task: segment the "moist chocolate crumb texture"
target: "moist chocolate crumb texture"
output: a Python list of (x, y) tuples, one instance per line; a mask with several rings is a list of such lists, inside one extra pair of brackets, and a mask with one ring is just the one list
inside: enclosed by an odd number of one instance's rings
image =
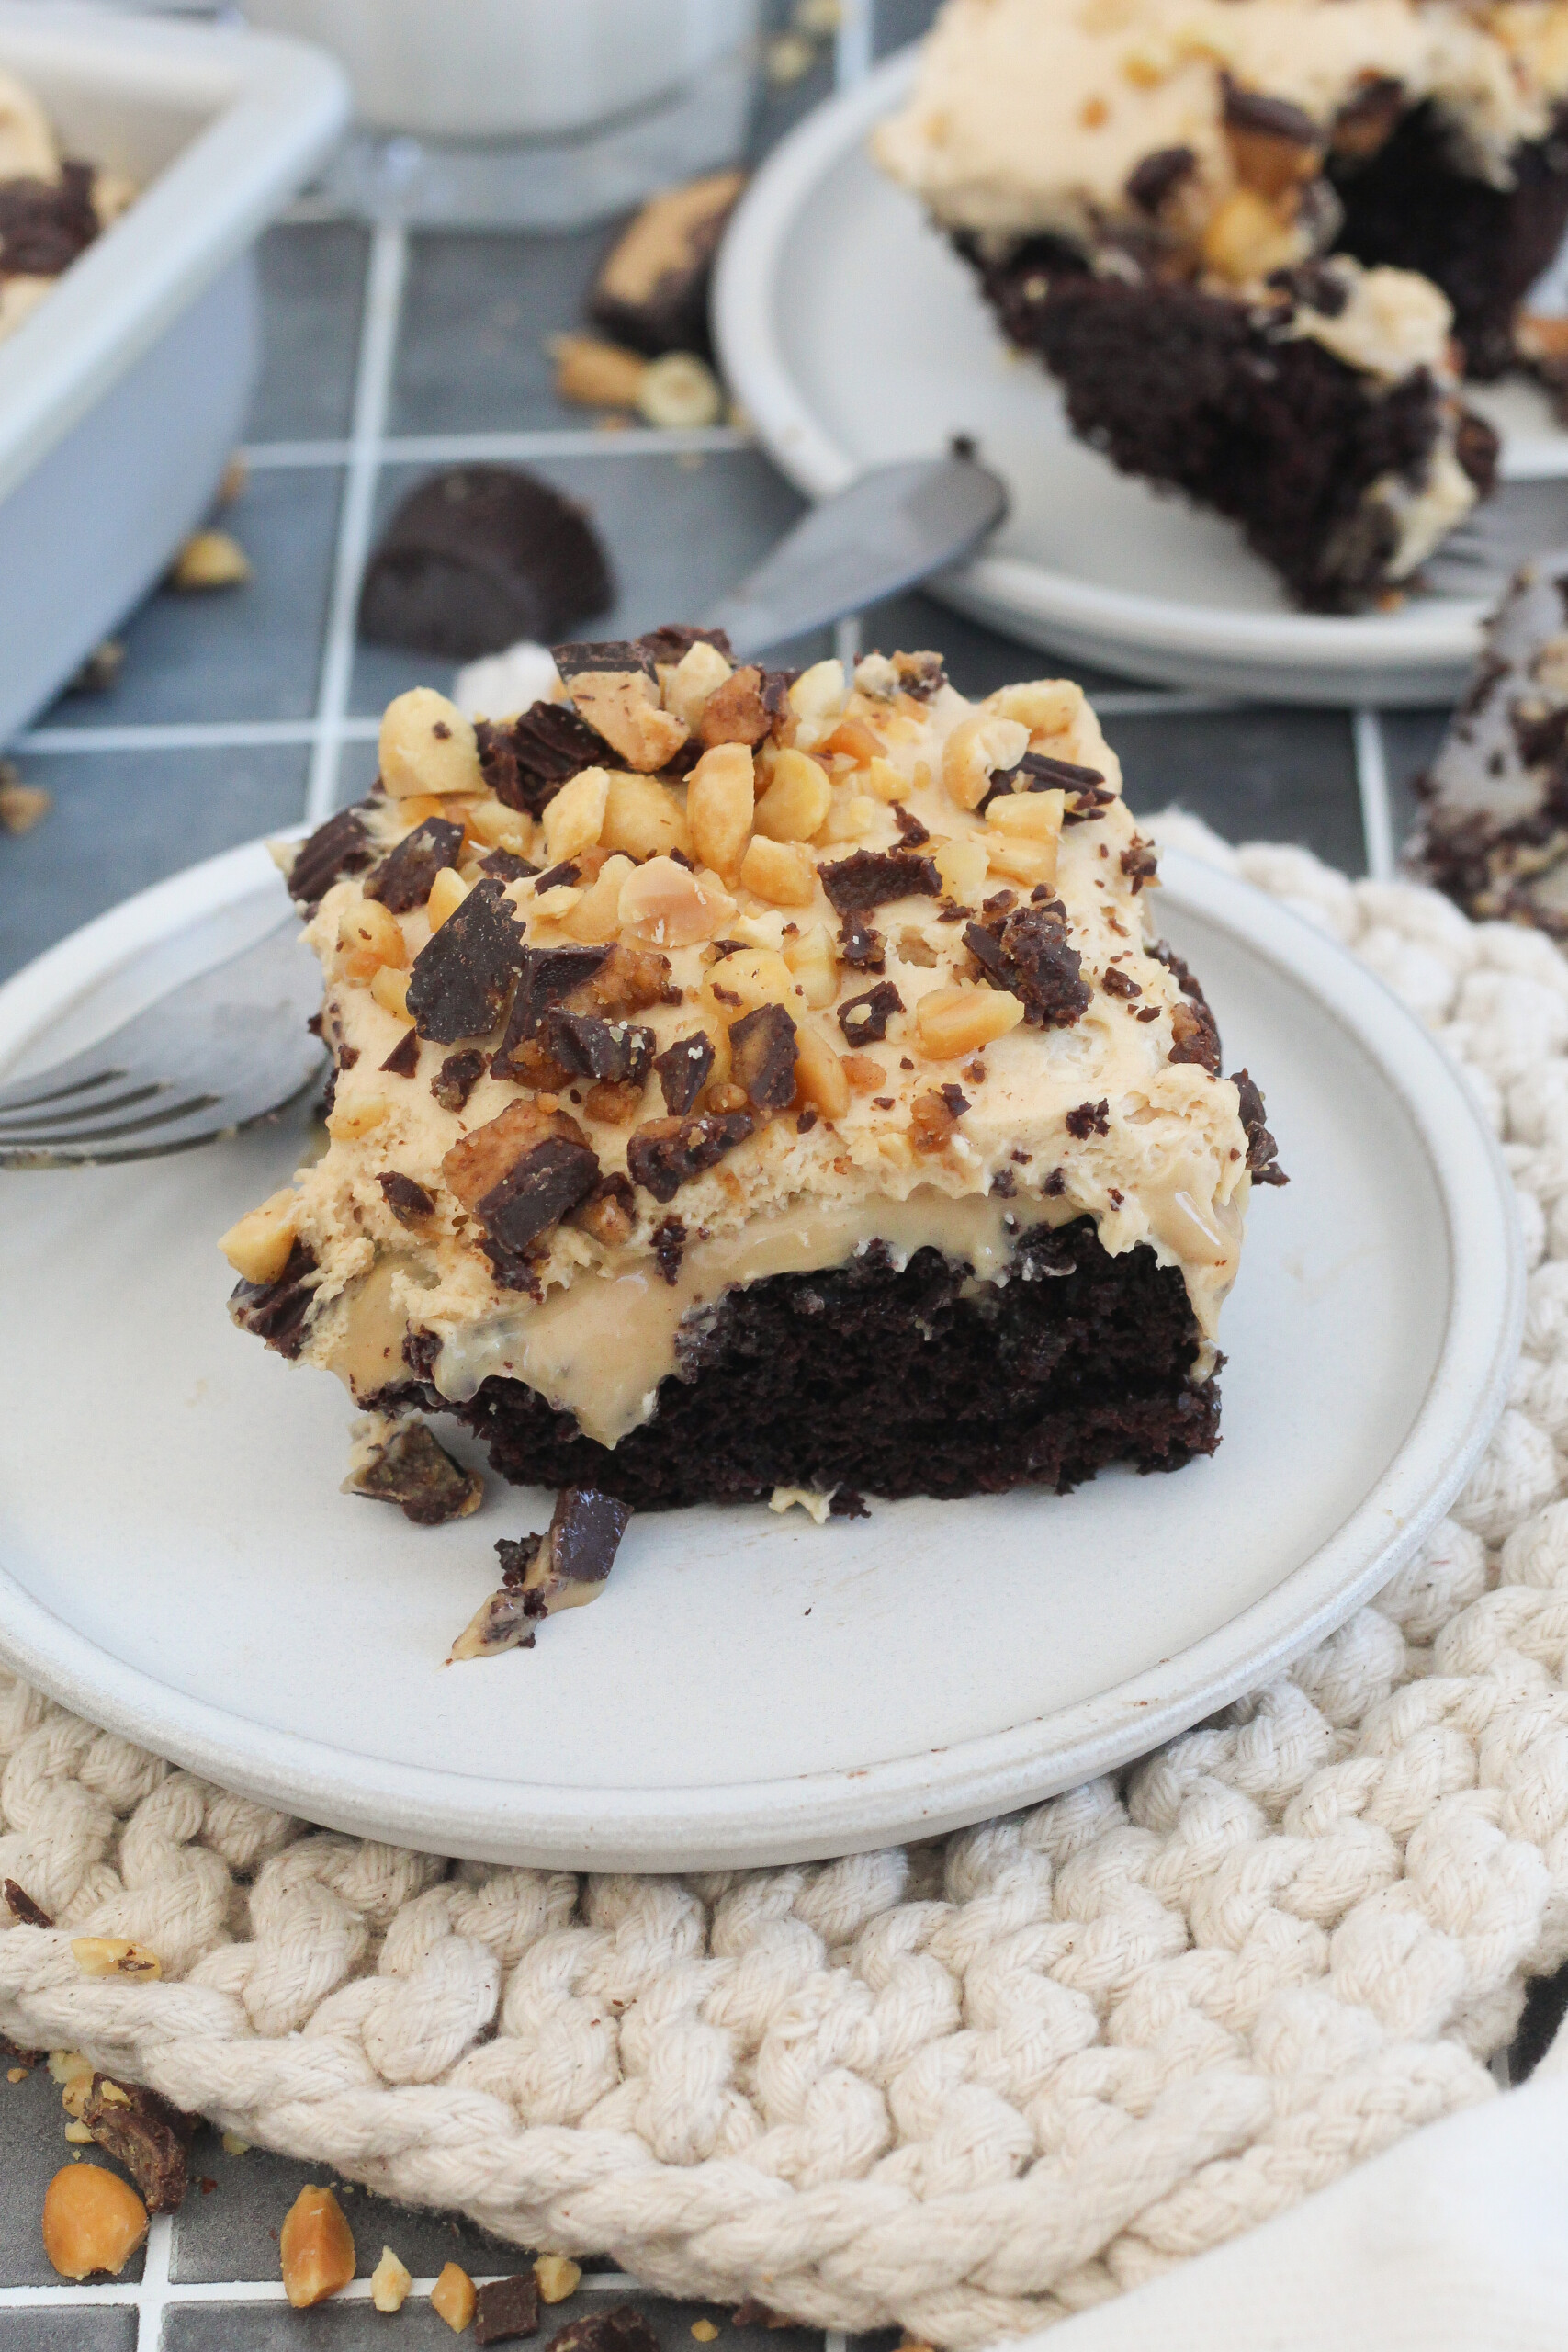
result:
[(34, 94), (14, 76), (0, 71), (0, 341), (19, 327), (76, 256), (125, 209), (136, 191), (126, 178), (62, 157), (47, 115)]
[(226, 1235), (237, 1321), (288, 1356), (337, 1374), (369, 1414), (350, 1485), (434, 1519), (470, 1506), (461, 1474), (398, 1438), (420, 1411), (457, 1415), (513, 1482), (595, 1490), (637, 1508), (795, 1490), (881, 1496), (1071, 1484), (1112, 1459), (1171, 1467), (1218, 1442), (1218, 1312), (1235, 1274), (1251, 1183), (1280, 1181), (1256, 1086), (1221, 1073), (1219, 1038), (1196, 979), (1158, 939), (1156, 858), (1121, 799), (1118, 764), (1077, 686), (1046, 680), (965, 701), (929, 653), (823, 662), (795, 677), (733, 662), (721, 638), (670, 628), (635, 642), (559, 647), (558, 698), (475, 725), (423, 688), (389, 706), (372, 797), (281, 856), (326, 975), (321, 1029), (336, 1064), (325, 1154)]
[(1461, 371), (1495, 376), (1519, 356), (1515, 333), (1520, 298), (1557, 249), (1568, 207), (1568, 5), (1539, 0), (948, 0), (925, 50), (912, 98), (874, 138), (878, 158), (960, 243), (1010, 338), (1040, 356), (1063, 384), (1073, 425), (1125, 469), (1171, 483), (1234, 517), (1306, 605), (1351, 609), (1396, 589), (1491, 483), (1495, 438), (1457, 396)]

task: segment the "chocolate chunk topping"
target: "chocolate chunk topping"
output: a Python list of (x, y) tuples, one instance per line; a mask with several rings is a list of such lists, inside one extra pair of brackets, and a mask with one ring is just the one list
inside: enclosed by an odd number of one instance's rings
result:
[(722, 629), (710, 629), (685, 624), (673, 623), (661, 625), (645, 634), (637, 641), (649, 659), (658, 665), (677, 665), (694, 644), (701, 643), (712, 647), (733, 663), (733, 648), (727, 632)]
[(359, 808), (350, 808), (339, 811), (319, 827), (298, 849), (287, 883), (291, 898), (303, 908), (312, 910), (338, 879), (365, 871), (374, 863), (374, 853)]
[(558, 863), (538, 876), (536, 883), (536, 896), (557, 887), (573, 887), (581, 880), (581, 867), (575, 863), (569, 860)]
[(573, 1012), (555, 1005), (545, 1015), (540, 1037), (545, 1048), (570, 1075), (637, 1085), (645, 1084), (652, 1066), (654, 1033), (647, 1027), (623, 1023), (611, 1023), (594, 1015)]
[(531, 2271), (491, 2282), (477, 2290), (473, 2325), (475, 2343), (482, 2346), (525, 2339), (537, 2333), (539, 2316), (539, 2299), (536, 2280)]
[(352, 1472), (344, 1490), (368, 1498), (396, 1503), (413, 1524), (431, 1526), (473, 1512), (482, 1498), (483, 1485), (478, 1475), (466, 1470), (450, 1456), (423, 1423), (412, 1423), (399, 1429)]
[(1081, 957), (1068, 941), (1065, 907), (1057, 899), (1031, 904), (984, 923), (967, 923), (963, 938), (989, 984), (1017, 995), (1024, 1004), (1026, 1023), (1039, 1026), (1068, 1026), (1077, 1020), (1092, 1001), (1092, 990), (1081, 977)]
[(679, 1216), (671, 1215), (663, 1218), (652, 1231), (651, 1241), (655, 1258), (661, 1278), (672, 1287), (677, 1282), (687, 1238), (685, 1224)]
[(420, 1052), (420, 1039), (416, 1029), (409, 1028), (379, 1066), (381, 1071), (411, 1079), (417, 1073)]
[(729, 1026), (733, 1081), (743, 1089), (755, 1109), (767, 1114), (785, 1108), (794, 1098), (796, 1024), (784, 1008), (773, 1002), (757, 1008)]
[(1331, 319), (1339, 316), (1347, 308), (1350, 293), (1344, 277), (1325, 262), (1317, 260), (1271, 272), (1267, 282), (1286, 293), (1293, 304)]
[(840, 1487), (832, 1495), (829, 1506), (829, 1517), (851, 1519), (867, 1519), (872, 1515), (863, 1495), (852, 1488)]
[(659, 2352), (659, 2341), (648, 2320), (630, 2304), (619, 2304), (606, 2310), (593, 2311), (570, 2323), (551, 2339), (545, 2352)]
[(660, 1078), (668, 1112), (680, 1118), (689, 1111), (706, 1082), (715, 1063), (715, 1047), (705, 1033), (699, 1030), (687, 1038), (679, 1040), (655, 1057), (653, 1067)]
[(1266, 1125), (1266, 1109), (1262, 1093), (1245, 1069), (1234, 1073), (1232, 1080), (1238, 1091), (1240, 1115), (1247, 1138), (1247, 1167), (1256, 1182), (1279, 1186), (1289, 1182), (1289, 1178), (1277, 1163), (1278, 1145)]
[(516, 853), (498, 848), (480, 862), (480, 871), (504, 884), (535, 876), (540, 872), (538, 867)]
[(1066, 1114), (1066, 1122), (1067, 1132), (1077, 1139), (1085, 1140), (1092, 1134), (1103, 1135), (1109, 1133), (1109, 1104), (1105, 1098), (1096, 1102), (1083, 1102)]
[(906, 1010), (896, 985), (885, 980), (840, 1007), (836, 1017), (847, 1042), (856, 1049), (869, 1043), (882, 1042), (886, 1037), (888, 1021), (895, 1014)]
[(1156, 215), (1174, 190), (1191, 175), (1197, 164), (1196, 153), (1188, 146), (1180, 145), (1153, 152), (1142, 159), (1124, 183), (1129, 199), (1150, 217)]
[(892, 657), (902, 691), (918, 700), (929, 702), (946, 683), (946, 673), (940, 654), (929, 650), (910, 653), (897, 652)]
[(631, 1514), (629, 1507), (617, 1498), (592, 1487), (568, 1487), (558, 1495), (547, 1541), (550, 1544), (552, 1572), (557, 1578), (574, 1583), (602, 1581), (609, 1576)]
[(415, 1180), (404, 1173), (393, 1170), (382, 1173), (378, 1181), (386, 1201), (400, 1223), (411, 1227), (434, 1214), (434, 1202), (428, 1191)]
[(514, 1061), (521, 1044), (540, 1035), (547, 1011), (596, 977), (612, 954), (607, 945), (578, 945), (555, 948), (524, 949), (520, 958), (519, 981), (501, 1046), (491, 1063), (491, 1071), (497, 1078), (521, 1078), (528, 1075)]
[(1218, 1028), (1201, 986), (1183, 959), (1163, 943), (1151, 949), (1152, 955), (1170, 970), (1187, 1001), (1172, 1009), (1173, 1045), (1168, 1059), (1176, 1063), (1198, 1063), (1217, 1076), (1221, 1068), (1222, 1052)]
[(955, 1082), (946, 1082), (937, 1090), (952, 1118), (955, 1122), (973, 1106)]
[(492, 1240), (507, 1252), (520, 1257), (536, 1239), (552, 1229), (595, 1188), (600, 1171), (596, 1155), (587, 1144), (551, 1135), (524, 1152), (502, 1180), (477, 1202), (476, 1212)]
[(468, 1048), (446, 1057), (431, 1081), (431, 1093), (440, 1106), (455, 1114), (461, 1112), (486, 1069), (486, 1056), (477, 1048)]
[(421, 1035), (445, 1045), (484, 1035), (501, 1022), (511, 989), (526, 953), (523, 933), (513, 920), (500, 882), (489, 877), (478, 883), (418, 955), (410, 974), (406, 1001)]
[(643, 641), (609, 641), (569, 643), (551, 648), (558, 670), (570, 691), (572, 679), (596, 673), (621, 675), (639, 673), (650, 679), (656, 678), (655, 660)]
[(890, 805), (890, 812), (906, 848), (916, 848), (927, 842), (931, 839), (929, 829), (902, 803), (896, 801)]
[(879, 972), (885, 969), (886, 958), (882, 934), (856, 915), (850, 915), (841, 922), (839, 934), (840, 953), (842, 960), (857, 970)]
[(380, 900), (393, 914), (401, 914), (427, 902), (435, 876), (444, 866), (456, 866), (463, 838), (463, 826), (434, 816), (424, 820), (404, 838), (371, 873), (363, 886), (366, 897)]
[(198, 2127), (199, 2118), (184, 2113), (152, 2090), (133, 2085), (122, 2085), (95, 2072), (81, 2116), (95, 2143), (128, 2169), (149, 2213), (174, 2212), (182, 2205), (187, 2186), (186, 2146)]
[(7, 1877), (0, 1884), (0, 1894), (17, 1923), (48, 1929), (53, 1927), (54, 1921), (14, 1879)]
[(297, 1358), (301, 1348), (303, 1329), (313, 1301), (315, 1285), (309, 1278), (317, 1272), (317, 1260), (306, 1245), (297, 1239), (281, 1273), (268, 1285), (241, 1281), (236, 1286), (228, 1304), (231, 1319), (239, 1327), (263, 1338), (265, 1343), (288, 1359)]
[(1134, 839), (1122, 853), (1119, 861), (1122, 873), (1130, 882), (1134, 895), (1157, 877), (1157, 852), (1153, 842), (1134, 834)]
[(1081, 824), (1098, 820), (1118, 797), (1109, 786), (1096, 782), (1079, 789), (1076, 798), (1064, 811), (1063, 825)]
[(863, 910), (912, 895), (941, 896), (942, 885), (933, 861), (909, 853), (863, 850), (818, 866), (819, 877), (831, 903), (841, 916)]
[(1010, 1168), (1005, 1168), (993, 1173), (988, 1189), (991, 1195), (1010, 1199), (1015, 1197), (1018, 1190), (1017, 1180)]
[(1258, 134), (1311, 149), (1321, 144), (1324, 136), (1311, 116), (1292, 103), (1240, 88), (1228, 74), (1224, 75), (1224, 118), (1227, 129)]
[(359, 609), (359, 630), (367, 639), (458, 662), (502, 650), (521, 639), (547, 641), (574, 623), (607, 609), (614, 593), (604, 548), (585, 511), (547, 483), (516, 469), (472, 464), (441, 472), (422, 483), (398, 506), (367, 567)]
[(1053, 1169), (1042, 1182), (1041, 1188), (1043, 1195), (1049, 1197), (1059, 1197), (1066, 1193), (1066, 1181), (1065, 1170), (1059, 1166)]
[(636, 1220), (633, 1187), (627, 1178), (617, 1171), (603, 1177), (571, 1216), (570, 1222), (587, 1231), (605, 1248), (622, 1247), (631, 1237)]
[(1141, 986), (1116, 966), (1110, 966), (1104, 973), (1104, 986), (1108, 993), (1124, 1000), (1139, 999), (1143, 992)]
[(515, 1589), (523, 1585), (547, 1539), (543, 1532), (532, 1532), (520, 1539), (498, 1539), (494, 1547), (502, 1562), (503, 1589)]
[(22, 176), (0, 181), (0, 276), (55, 277), (61, 274), (99, 235), (100, 226), (92, 198), (94, 169), (79, 161), (63, 164), (57, 183)]
[(1390, 135), (1405, 102), (1404, 84), (1392, 77), (1369, 74), (1357, 93), (1339, 110), (1332, 125), (1331, 141), (1336, 153), (1362, 160), (1376, 153)]
[(592, 727), (563, 704), (538, 700), (507, 727), (482, 720), (475, 728), (482, 775), (490, 787), (505, 805), (537, 817), (564, 783), (587, 767), (618, 763), (610, 747)]
[(1042, 754), (1027, 752), (1012, 769), (994, 773), (976, 812), (983, 815), (994, 800), (1021, 790), (1032, 792), (1057, 788), (1077, 793), (1104, 783), (1101, 772)]
[(748, 1111), (647, 1121), (634, 1132), (628, 1142), (627, 1165), (631, 1178), (661, 1203), (671, 1202), (682, 1185), (709, 1169), (754, 1133), (756, 1121)]

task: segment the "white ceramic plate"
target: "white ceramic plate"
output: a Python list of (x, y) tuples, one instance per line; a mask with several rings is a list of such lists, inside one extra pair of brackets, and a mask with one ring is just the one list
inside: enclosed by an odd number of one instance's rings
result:
[[(1405, 1557), (1458, 1489), (1493, 1423), (1517, 1346), (1522, 1283), (1508, 1180), (1461, 1084), (1417, 1023), (1343, 951), (1270, 899), (1169, 851), (1161, 917), (1210, 989), (1233, 1069), (1245, 1062), (1262, 1081), (1292, 1184), (1257, 1196), (1238, 1290), (1226, 1309), (1224, 1445), (1171, 1477), (1108, 1473), (1075, 1493), (874, 1506), (869, 1521), (817, 1527), (756, 1509), (704, 1509), (635, 1519), (604, 1598), (543, 1630), (536, 1650), (446, 1669), (448, 1643), (497, 1579), (492, 1541), (544, 1523), (547, 1498), (492, 1487), (479, 1516), (432, 1532), (338, 1491), (352, 1408), (331, 1377), (288, 1364), (229, 1326), (217, 1233), (285, 1179), (299, 1149), (299, 1125), (133, 1168), (0, 1176), (0, 1657), (70, 1706), (197, 1770), (322, 1823), (463, 1855), (547, 1865), (671, 1869), (770, 1862), (873, 1847), (1010, 1809), (1130, 1758), (1256, 1684), (1339, 1622)], [(85, 928), (0, 989), (0, 1069), (36, 1066), (103, 1033), (132, 1002), (276, 920), (278, 883), (256, 844), (194, 868)]]
[[(1163, 683), (1308, 702), (1437, 703), (1457, 693), (1478, 650), (1483, 602), (1416, 594), (1397, 613), (1343, 618), (1299, 614), (1230, 525), (1122, 474), (1070, 434), (1058, 393), (1042, 369), (1006, 346), (968, 269), (911, 198), (876, 169), (866, 148), (870, 128), (905, 96), (915, 56), (908, 50), (813, 113), (772, 155), (750, 185), (724, 243), (716, 282), (715, 323), (727, 376), (772, 456), (808, 496), (823, 497), (868, 466), (941, 449), (954, 433), (970, 434), (1012, 491), (1013, 513), (987, 554), (932, 585), (958, 608), (1051, 651)], [(1513, 384), (1477, 399), (1506, 433), (1505, 469), (1522, 475), (1568, 471), (1568, 442), (1538, 391)]]

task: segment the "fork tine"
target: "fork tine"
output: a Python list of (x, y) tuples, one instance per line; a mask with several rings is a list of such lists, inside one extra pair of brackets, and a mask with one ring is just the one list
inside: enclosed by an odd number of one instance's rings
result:
[(170, 1091), (170, 1080), (150, 1080), (125, 1092), (107, 1097), (96, 1093), (90, 1102), (74, 1103), (67, 1099), (56, 1107), (38, 1106), (26, 1116), (0, 1108), (0, 1136), (18, 1136), (33, 1129), (56, 1127), (66, 1122), (85, 1123), (97, 1120), (107, 1114), (120, 1112)]
[[(13, 1113), (47, 1105), (125, 1079), (131, 1074), (124, 1068), (111, 1067), (64, 1085), (54, 1085), (43, 1091), (28, 1091), (29, 1088), (37, 1090), (39, 1080), (23, 1081), (13, 1087), (0, 1088), (0, 1119), (6, 1118)], [(57, 1074), (51, 1071), (43, 1075), (52, 1077)]]
[[(76, 1127), (60, 1131), (47, 1122), (29, 1123), (24, 1129), (0, 1129), (0, 1148), (14, 1146), (22, 1148), (59, 1146), (85, 1148), (105, 1141), (148, 1131), (218, 1107), (223, 1098), (204, 1092), (136, 1118), (92, 1128)], [(209, 1122), (208, 1132), (215, 1132)]]

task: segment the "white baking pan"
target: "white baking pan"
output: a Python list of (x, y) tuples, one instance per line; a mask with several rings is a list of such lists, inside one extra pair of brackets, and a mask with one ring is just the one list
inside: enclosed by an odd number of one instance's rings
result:
[(305, 45), (225, 28), (137, 19), (59, 0), (0, 0), (0, 62), (38, 92), (68, 153), (132, 176), (142, 191), (129, 211), (71, 267), (21, 328), (0, 346), (0, 743), (43, 707), (91, 649), (151, 586), (207, 505), (242, 427), (255, 366), (256, 313), (249, 248), (327, 151), (347, 116), (347, 85), (333, 61)]

